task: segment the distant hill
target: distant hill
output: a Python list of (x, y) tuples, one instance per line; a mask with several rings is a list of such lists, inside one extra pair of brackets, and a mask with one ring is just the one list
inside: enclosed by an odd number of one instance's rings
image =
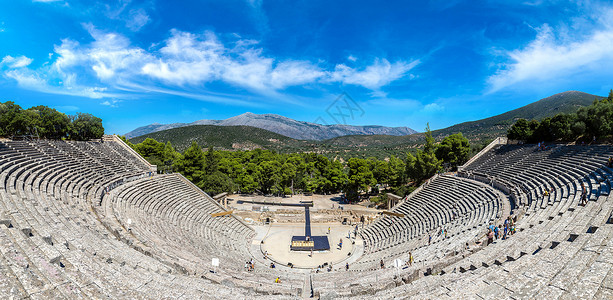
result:
[(591, 105), (596, 98), (600, 99), (602, 97), (578, 91), (566, 91), (568, 92), (559, 93), (511, 111), (485, 119), (470, 122), (466, 122), (458, 124), (436, 131), (436, 135), (440, 136), (444, 136), (458, 132), (462, 132), (465, 136), (469, 136), (474, 139), (491, 138), (502, 135), (506, 135), (506, 132), (515, 121), (521, 118), (540, 120), (547, 117), (552, 117), (560, 113), (572, 113), (577, 111), (580, 107)]
[(258, 128), (247, 126), (228, 126), (206, 125), (192, 125), (150, 133), (129, 140), (133, 143), (139, 143), (143, 141), (147, 138), (152, 138), (163, 143), (170, 141), (177, 150), (181, 152), (189, 147), (194, 140), (202, 147), (212, 146), (217, 149), (234, 150), (250, 150), (258, 148), (281, 151), (298, 151), (303, 149), (307, 146), (308, 142), (297, 140), (272, 132)]
[[(262, 129), (248, 126), (184, 125), (184, 126), (151, 133), (130, 139), (134, 143), (139, 143), (149, 136), (161, 142), (170, 141), (180, 151), (186, 149), (194, 139), (202, 146), (213, 146), (217, 149), (239, 149), (243, 150), (259, 148), (285, 152), (309, 151), (324, 154), (330, 157), (370, 157), (385, 158), (391, 155), (404, 156), (406, 152), (419, 146), (424, 141), (423, 132), (404, 136), (382, 135), (353, 135), (341, 136), (319, 141), (312, 141), (294, 139), (280, 134)], [(569, 113), (577, 111), (579, 107), (590, 105), (594, 99), (603, 97), (575, 91), (570, 91), (551, 96), (511, 111), (498, 115), (480, 120), (462, 123), (438, 130), (433, 131), (433, 135), (437, 141), (453, 133), (462, 132), (471, 142), (476, 144), (506, 134), (507, 129), (519, 118), (534, 119), (540, 119), (553, 116), (559, 113)], [(156, 124), (150, 126), (170, 126)]]
[[(540, 120), (547, 117), (552, 117), (560, 113), (572, 113), (577, 111), (580, 107), (590, 105), (596, 98), (600, 99), (603, 97), (577, 91), (569, 91), (556, 94), (508, 112), (480, 120), (461, 123), (446, 128), (433, 131), (433, 138), (440, 140), (448, 135), (460, 132), (472, 142), (477, 142), (505, 135), (508, 129), (516, 120), (522, 118)], [(330, 145), (347, 147), (368, 145), (373, 146), (398, 147), (404, 145), (408, 147), (413, 144), (423, 142), (423, 133), (419, 133), (408, 136), (344, 136), (331, 139), (323, 142)]]
[(250, 126), (263, 129), (299, 140), (323, 140), (346, 135), (388, 135), (399, 136), (408, 135), (418, 132), (408, 127), (390, 127), (371, 125), (367, 126), (345, 125), (336, 124), (334, 125), (325, 125), (295, 120), (275, 114), (254, 114), (249, 112), (223, 120), (201, 120), (190, 123), (158, 124), (153, 124), (137, 128), (125, 135), (128, 139), (154, 132), (193, 125), (243, 126)]

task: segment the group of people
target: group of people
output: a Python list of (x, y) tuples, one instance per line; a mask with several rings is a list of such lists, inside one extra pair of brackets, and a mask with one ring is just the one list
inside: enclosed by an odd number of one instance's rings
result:
[[(496, 225), (492, 224), (488, 227), (488, 232), (486, 233), (487, 241), (486, 246), (492, 244), (496, 240), (500, 239), (505, 240), (511, 235), (514, 235), (516, 232), (515, 224), (516, 220), (516, 216), (508, 216), (505, 220), (503, 224)], [(468, 243), (467, 246), (468, 249)]]
[(246, 271), (250, 271), (250, 272), (254, 271), (255, 268), (254, 261), (252, 258), (251, 260), (246, 262), (245, 265), (245, 269)]
[[(331, 263), (325, 263), (322, 265), (318, 265), (317, 270), (316, 268), (316, 273), (318, 273), (325, 269), (329, 272), (331, 272), (333, 268), (333, 264)], [(348, 268), (348, 263), (346, 266), (347, 270)]]
[(538, 145), (537, 151), (538, 149), (538, 151), (542, 151), (547, 150), (547, 147), (544, 141), (543, 142), (539, 142)]

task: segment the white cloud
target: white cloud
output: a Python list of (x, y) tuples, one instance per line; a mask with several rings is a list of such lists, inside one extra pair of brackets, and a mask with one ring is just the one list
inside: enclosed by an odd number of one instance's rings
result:
[(73, 79), (69, 76), (66, 77), (67, 82), (61, 82), (57, 85), (50, 84), (47, 79), (37, 73), (24, 68), (25, 69), (15, 69), (6, 71), (4, 75), (9, 78), (14, 79), (21, 88), (52, 94), (66, 95), (79, 96), (91, 98), (102, 98), (113, 97), (115, 94), (107, 93), (107, 88), (95, 87), (88, 87), (75, 84)]
[(385, 59), (376, 59), (373, 65), (367, 66), (362, 70), (358, 70), (342, 65), (337, 65), (333, 71), (326, 71), (320, 66), (309, 61), (297, 60), (278, 61), (273, 58), (262, 55), (263, 49), (255, 48), (257, 42), (250, 40), (238, 40), (233, 48), (229, 48), (222, 44), (211, 31), (199, 36), (194, 34), (174, 30), (155, 60), (144, 65), (142, 69), (142, 73), (176, 85), (193, 84), (218, 80), (249, 89), (261, 91), (285, 89), (290, 86), (320, 82), (342, 82), (348, 84), (360, 85), (372, 89), (378, 89), (403, 76), (420, 61), (415, 61), (410, 63), (400, 62), (391, 63)]
[(357, 57), (353, 56), (354, 55), (350, 55), (347, 57), (347, 61), (348, 60), (352, 62), (356, 62), (357, 61)]
[(108, 106), (112, 108), (115, 108), (119, 106), (118, 104), (122, 101), (121, 100), (115, 99), (109, 99), (111, 100), (106, 100), (100, 103), (101, 105)]
[(262, 6), (263, 2), (262, 0), (247, 0), (247, 4), (251, 7), (252, 13), (252, 17), (256, 27), (260, 34), (267, 34), (270, 30), (268, 23), (268, 19), (266, 14)]
[(14, 57), (8, 55), (4, 57), (0, 63), (0, 66), (6, 66), (13, 69), (18, 68), (26, 67), (31, 64), (33, 60), (30, 58), (24, 56)]
[(132, 2), (132, 0), (120, 0), (113, 3), (108, 3), (104, 5), (104, 13), (106, 17), (112, 20), (117, 20), (123, 22), (128, 29), (135, 32), (140, 30), (146, 25), (150, 22), (150, 17), (144, 8), (140, 7), (129, 9), (135, 6)]
[(420, 60), (415, 60), (409, 63), (400, 61), (399, 62), (391, 63), (386, 59), (376, 59), (373, 64), (366, 67), (360, 71), (342, 64), (336, 65), (334, 72), (331, 73), (330, 80), (335, 81), (342, 82), (347, 84), (360, 85), (373, 90), (377, 90), (386, 85), (406, 75), (406, 73), (420, 63)]
[[(258, 47), (258, 42), (253, 40), (239, 39), (231, 43), (223, 43), (212, 31), (199, 34), (172, 30), (169, 38), (148, 50), (133, 46), (128, 38), (118, 33), (100, 31), (90, 24), (83, 24), (93, 39), (90, 43), (84, 44), (65, 38), (54, 50), (54, 54), (49, 56), (50, 61), (37, 70), (26, 68), (27, 72), (5, 74), (6, 77), (16, 80), (21, 87), (56, 93), (62, 88), (71, 93), (96, 98), (111, 96), (109, 90), (120, 90), (128, 86), (143, 86), (142, 82), (147, 82), (146, 86), (156, 85), (155, 81), (169, 89), (178, 88), (203, 89), (203, 84), (214, 82), (221, 82), (252, 91), (262, 95), (281, 97), (278, 92), (292, 86), (315, 84), (341, 83), (360, 86), (382, 93), (381, 88), (407, 75), (408, 71), (418, 64), (419, 59), (411, 62), (397, 61), (392, 63), (384, 58), (375, 58), (372, 64), (355, 68), (340, 64), (327, 69), (324, 62), (320, 61), (316, 63), (306, 60), (287, 59), (281, 60), (265, 55), (263, 49)], [(25, 67), (32, 61), (25, 57), (16, 58), (6, 57), (2, 65)], [(106, 90), (86, 87), (104, 85)]]
[[(613, 9), (606, 9), (600, 12), (599, 22), (587, 32), (580, 32), (572, 26), (555, 29), (545, 24), (536, 29), (538, 36), (523, 49), (502, 52), (509, 62), (502, 64), (496, 73), (488, 78), (491, 93), (519, 83), (547, 83), (562, 79), (566, 80), (588, 70), (598, 70), (605, 73), (613, 67), (613, 19)], [(585, 31), (585, 26), (579, 27)]]
[(130, 30), (134, 31), (138, 31), (147, 24), (148, 24), (150, 20), (149, 16), (145, 11), (144, 9), (134, 9), (129, 12), (129, 17), (126, 21), (126, 25)]
[(428, 112), (432, 112), (443, 111), (445, 107), (439, 104), (435, 103), (431, 103), (426, 105), (425, 105), (422, 111)]

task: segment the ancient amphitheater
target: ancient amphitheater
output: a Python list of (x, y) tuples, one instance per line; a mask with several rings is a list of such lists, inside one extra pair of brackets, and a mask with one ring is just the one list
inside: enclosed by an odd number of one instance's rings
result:
[[(375, 299), (400, 298), (433, 299), (489, 298), (534, 299), (613, 299), (613, 232), (611, 184), (613, 170), (605, 166), (613, 151), (611, 146), (552, 145), (542, 152), (534, 145), (492, 144), (454, 174), (435, 176), (390, 211), (405, 216), (385, 215), (359, 230), (352, 239), (352, 251), (329, 268), (292, 268), (278, 258), (264, 256), (262, 238), (255, 228), (232, 214), (214, 217), (226, 211), (222, 206), (178, 174), (156, 175), (154, 168), (114, 136), (105, 136), (102, 141), (90, 142), (0, 140), (0, 293), (3, 299), (39, 298), (48, 299), (89, 299), (116, 298), (141, 299), (180, 298), (186, 299), (353, 298)], [(510, 214), (515, 218), (516, 234), (483, 246), (483, 237), (490, 224), (501, 224)], [(582, 184), (586, 187), (587, 205), (581, 205)], [(244, 266), (246, 261), (253, 261), (255, 269), (249, 272)], [(415, 259), (413, 264), (406, 264), (410, 251)], [(272, 261), (278, 262), (275, 269), (269, 267)], [(212, 266), (213, 259), (219, 260), (219, 266)]]

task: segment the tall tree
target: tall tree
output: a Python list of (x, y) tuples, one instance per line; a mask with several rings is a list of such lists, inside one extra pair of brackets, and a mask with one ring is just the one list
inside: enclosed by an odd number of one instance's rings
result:
[(368, 192), (368, 188), (376, 184), (376, 181), (370, 168), (368, 161), (363, 159), (357, 158), (352, 158), (348, 160), (347, 166), (349, 170), (347, 177), (348, 177), (347, 184), (345, 189), (345, 193), (348, 199), (354, 201), (359, 199), (360, 193), (364, 192)]
[(457, 133), (445, 137), (442, 141), (436, 148), (435, 154), (438, 159), (442, 160), (443, 163), (446, 163), (454, 170), (460, 165), (464, 164), (468, 159), (470, 149), (470, 145), (468, 140), (461, 133)]
[(191, 145), (179, 158), (176, 163), (177, 170), (189, 180), (198, 186), (202, 188), (203, 187), (204, 173), (204, 156), (203, 152), (196, 142), (194, 141)]
[(104, 130), (101, 119), (90, 114), (84, 113), (77, 113), (77, 115), (73, 116), (72, 127), (72, 131), (70, 137), (75, 140), (84, 140), (97, 139), (101, 138), (104, 134)]

